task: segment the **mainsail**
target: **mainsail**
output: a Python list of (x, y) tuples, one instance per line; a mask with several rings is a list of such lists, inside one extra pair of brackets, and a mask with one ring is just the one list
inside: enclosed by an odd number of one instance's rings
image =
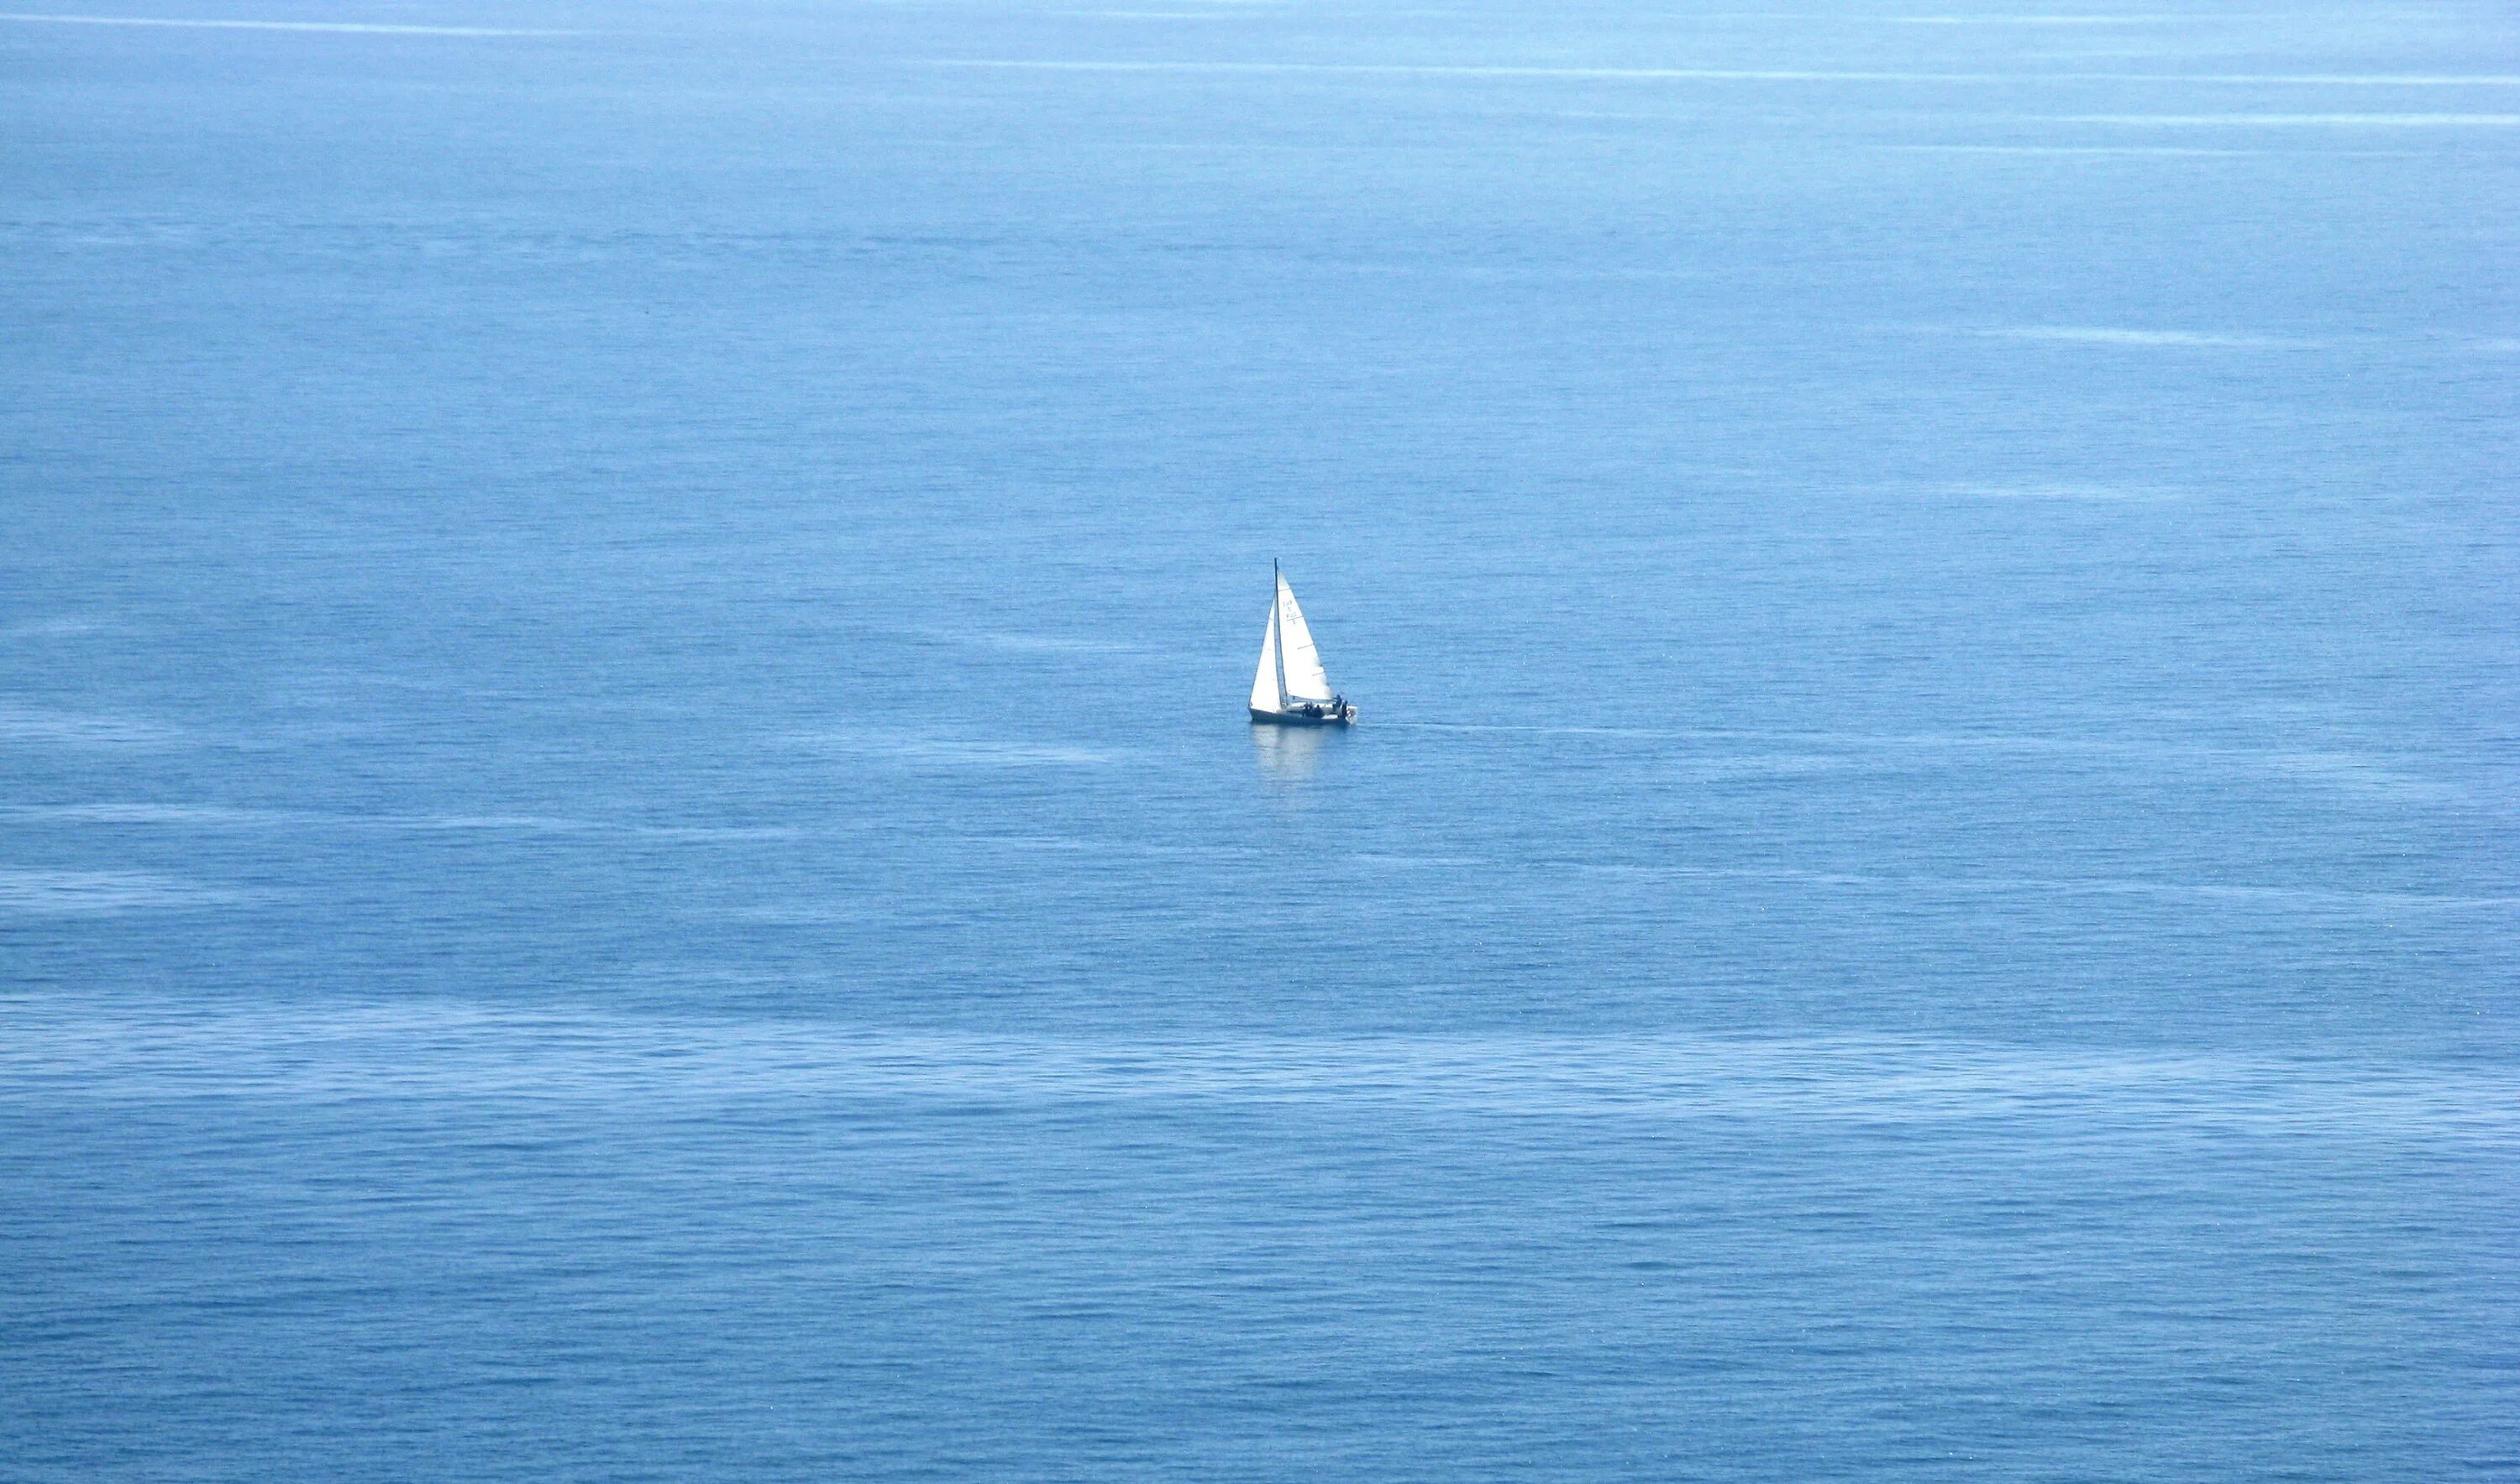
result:
[(1310, 701), (1327, 702), (1333, 697), (1308, 626), (1289, 585), (1281, 573), (1277, 580), (1273, 632), (1279, 653), (1281, 685), (1289, 703)]

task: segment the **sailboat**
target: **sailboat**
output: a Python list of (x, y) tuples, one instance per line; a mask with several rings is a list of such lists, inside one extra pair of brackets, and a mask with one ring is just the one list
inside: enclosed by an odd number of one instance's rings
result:
[(1340, 695), (1331, 691), (1305, 619), (1288, 583), (1273, 562), (1274, 595), (1249, 702), (1253, 722), (1286, 725), (1346, 725), (1353, 722), (1357, 709)]

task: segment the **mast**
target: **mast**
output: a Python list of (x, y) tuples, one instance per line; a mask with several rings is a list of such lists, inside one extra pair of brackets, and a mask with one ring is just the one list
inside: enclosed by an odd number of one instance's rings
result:
[(1273, 587), (1271, 612), (1271, 632), (1275, 641), (1271, 649), (1275, 657), (1279, 703), (1279, 708), (1282, 712), (1286, 708), (1287, 697), (1284, 668), (1284, 641), (1282, 617), (1282, 612), (1281, 595), (1283, 586), (1279, 562), (1273, 558)]

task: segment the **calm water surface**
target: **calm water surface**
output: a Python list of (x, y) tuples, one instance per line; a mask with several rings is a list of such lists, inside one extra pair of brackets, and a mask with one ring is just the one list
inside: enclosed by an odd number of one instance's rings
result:
[[(21, 1479), (2449, 1479), (2520, 1475), (2520, 27), (2502, 6), (1642, 8), (620, 4), (177, 3), (0, 22), (0, 1473)], [(1347, 735), (1255, 733), (1240, 711), (1279, 558), (1363, 724)]]

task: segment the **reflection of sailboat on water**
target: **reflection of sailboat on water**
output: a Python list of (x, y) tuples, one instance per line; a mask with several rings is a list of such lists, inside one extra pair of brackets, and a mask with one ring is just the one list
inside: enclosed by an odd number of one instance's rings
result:
[(1254, 726), (1250, 729), (1262, 777), (1272, 784), (1299, 787), (1315, 777), (1325, 745), (1335, 745), (1329, 727), (1301, 725), (1297, 726)]
[(1330, 689), (1307, 624), (1289, 585), (1273, 563), (1274, 599), (1248, 706), (1253, 721), (1295, 726), (1346, 725), (1354, 721), (1357, 709)]

